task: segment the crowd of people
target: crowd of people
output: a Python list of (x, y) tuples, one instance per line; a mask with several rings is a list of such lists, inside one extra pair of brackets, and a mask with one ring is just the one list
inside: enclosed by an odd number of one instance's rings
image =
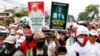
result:
[(39, 32), (35, 32), (33, 33), (30, 26), (28, 25), (26, 25), (22, 26), (24, 25), (11, 24), (7, 26), (0, 26), (0, 56), (100, 56), (100, 28), (98, 24), (91, 23), (87, 23), (81, 24), (75, 22), (73, 23), (67, 23), (67, 29), (65, 30), (55, 30), (43, 29), (43, 30)]

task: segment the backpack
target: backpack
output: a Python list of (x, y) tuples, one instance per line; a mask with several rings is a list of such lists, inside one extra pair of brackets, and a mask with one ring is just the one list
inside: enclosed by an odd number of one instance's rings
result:
[(33, 48), (33, 56), (48, 56), (47, 51), (48, 53), (48, 47), (46, 45), (43, 50), (43, 55), (36, 55), (37, 51), (36, 53), (36, 48), (37, 47)]

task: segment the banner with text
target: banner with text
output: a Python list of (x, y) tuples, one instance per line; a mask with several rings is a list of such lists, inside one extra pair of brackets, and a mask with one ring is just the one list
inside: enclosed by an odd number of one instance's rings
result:
[(32, 21), (31, 25), (32, 23), (32, 28), (33, 32), (40, 31), (42, 30), (43, 20), (44, 22), (43, 17), (44, 19), (44, 2), (28, 2), (29, 17), (31, 18), (31, 23)]
[(69, 4), (56, 2), (52, 2), (51, 13), (50, 25), (50, 29), (66, 29), (66, 25), (68, 13)]

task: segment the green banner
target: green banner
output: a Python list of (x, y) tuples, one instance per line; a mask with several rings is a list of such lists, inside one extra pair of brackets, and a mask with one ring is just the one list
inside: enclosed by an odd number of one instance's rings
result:
[(51, 12), (50, 25), (50, 29), (66, 29), (66, 24), (67, 20), (68, 10), (69, 4), (56, 2), (52, 2)]

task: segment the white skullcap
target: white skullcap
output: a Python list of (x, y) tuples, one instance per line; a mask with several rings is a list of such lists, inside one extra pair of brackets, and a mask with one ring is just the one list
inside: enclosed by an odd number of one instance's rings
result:
[(98, 32), (95, 30), (90, 30), (89, 34), (94, 36), (98, 36)]
[(78, 35), (83, 34), (89, 35), (89, 31), (88, 28), (87, 28), (83, 26), (79, 26), (77, 30), (76, 36), (80, 36)]

